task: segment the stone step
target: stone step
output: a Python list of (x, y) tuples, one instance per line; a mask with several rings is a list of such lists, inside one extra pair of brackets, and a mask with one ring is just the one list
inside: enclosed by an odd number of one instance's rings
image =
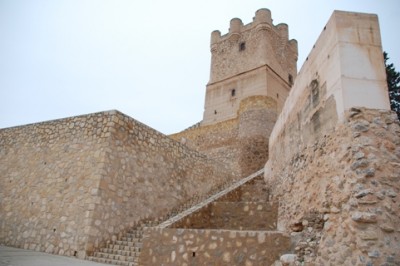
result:
[(120, 250), (107, 248), (102, 248), (101, 247), (100, 252), (112, 254), (127, 256), (138, 257), (140, 253), (141, 252), (135, 251)]
[(87, 259), (90, 261), (101, 263), (114, 265), (131, 266), (138, 266), (138, 262), (135, 261), (135, 262), (122, 261), (110, 259), (105, 258), (93, 257), (88, 257)]
[(137, 243), (141, 242), (142, 238), (134, 237), (133, 238), (130, 234), (130, 236), (125, 236), (120, 239), (122, 241), (132, 242)]
[(120, 245), (132, 247), (141, 247), (141, 243), (139, 242), (127, 241), (121, 240), (117, 240), (112, 244), (116, 245)]
[(102, 258), (114, 260), (129, 262), (137, 262), (138, 260), (138, 258), (137, 257), (127, 256), (120, 255), (107, 253), (99, 252), (95, 252), (93, 257)]
[(143, 231), (133, 230), (125, 234), (126, 237), (135, 238), (142, 238), (143, 236)]
[(217, 200), (237, 188), (244, 185), (248, 182), (255, 182), (252, 180), (258, 178), (263, 173), (263, 169), (243, 179), (232, 184), (224, 184), (224, 185), (214, 189), (210, 195), (194, 198), (187, 202), (175, 208), (168, 214), (153, 221), (148, 221), (141, 223), (134, 229), (129, 230), (125, 235), (118, 240), (108, 244), (107, 248), (102, 248), (99, 252), (95, 252), (93, 257), (87, 258), (90, 260), (109, 264), (134, 266), (138, 265), (138, 262), (142, 247), (143, 229), (146, 227), (153, 227), (155, 226), (163, 228), (204, 207), (208, 204)]
[(141, 247), (133, 246), (120, 245), (114, 244), (109, 244), (108, 247), (110, 249), (117, 250), (128, 251), (135, 252), (139, 252), (141, 251)]

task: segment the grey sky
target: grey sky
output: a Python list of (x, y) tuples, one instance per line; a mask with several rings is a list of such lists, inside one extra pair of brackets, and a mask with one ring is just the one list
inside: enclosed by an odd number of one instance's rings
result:
[(205, 89), (209, 76), (210, 57), (209, 44), (211, 31), (218, 29), (223, 34), (228, 32), (230, 18), (240, 17), (244, 24), (251, 22), (256, 10), (262, 8), (270, 8), (274, 24), (285, 23), (289, 24), (289, 37), (299, 42), (299, 69), (334, 9), (341, 10), (374, 13), (379, 15), (383, 47), (388, 53), (397, 70), (400, 70), (400, 39), (398, 31), (400, 24), (400, 1), (396, 0), (250, 0), (204, 0), (200, 1), (178, 0), (113, 0), (0, 0), (0, 128), (101, 111), (116, 109), (164, 133), (178, 132), (202, 119)]

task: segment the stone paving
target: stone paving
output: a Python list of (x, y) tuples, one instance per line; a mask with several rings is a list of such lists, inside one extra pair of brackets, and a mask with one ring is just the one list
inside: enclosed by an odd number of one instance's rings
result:
[(21, 249), (3, 246), (0, 246), (0, 266), (103, 266), (106, 264), (97, 263), (89, 261), (77, 259), (72, 257), (67, 257), (63, 256), (53, 255), (47, 253)]

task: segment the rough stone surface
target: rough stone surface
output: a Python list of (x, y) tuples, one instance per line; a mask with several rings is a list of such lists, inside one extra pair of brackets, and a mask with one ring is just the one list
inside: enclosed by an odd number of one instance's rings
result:
[[(305, 147), (291, 158), (274, 163), (273, 178), (265, 177), (270, 188), (271, 198), (280, 202), (278, 224), (279, 230), (294, 231), (292, 238), (299, 261), (325, 265), (334, 264), (355, 265), (395, 265), (400, 263), (400, 243), (399, 218), (400, 206), (395, 196), (400, 192), (400, 126), (395, 114), (389, 111), (362, 109), (355, 116), (349, 116), (347, 122), (336, 127), (334, 131), (319, 137), (314, 144)], [(386, 122), (361, 132), (354, 126), (361, 121), (371, 123), (378, 119)], [(320, 217), (319, 226), (310, 225), (310, 209), (314, 212), (314, 217)], [(360, 152), (365, 155), (366, 163), (356, 168), (351, 166), (360, 159)], [(366, 175), (364, 170), (372, 167), (376, 170), (373, 177)], [(300, 225), (298, 229), (294, 230), (292, 225)]]
[(208, 157), (226, 164), (240, 176), (247, 176), (262, 168), (268, 158), (268, 139), (277, 117), (277, 110), (276, 101), (268, 97), (259, 95), (246, 98), (241, 103), (236, 118), (210, 125), (202, 125), (171, 135), (170, 137), (185, 144), (189, 147), (207, 155)]
[(211, 64), (210, 79), (207, 85), (205, 101), (205, 107), (202, 125), (209, 125), (235, 118), (243, 100), (253, 95), (267, 96), (276, 101), (278, 111), (281, 110), (297, 72), (297, 40), (289, 40), (288, 26), (285, 24), (273, 25), (270, 11), (266, 9), (261, 9), (256, 12), (253, 22), (245, 25), (237, 18), (232, 20), (229, 32), (221, 37), (220, 31), (214, 31), (211, 36)]
[(280, 262), (281, 262), (283, 266), (296, 265), (293, 263), (295, 263), (297, 259), (297, 255), (293, 254), (285, 254), (280, 257)]
[(202, 229), (167, 229), (149, 228), (145, 230), (143, 242), (143, 249), (139, 261), (139, 265), (228, 265), (271, 265), (275, 260), (279, 259), (280, 254), (286, 251), (290, 241), (289, 236), (283, 233), (277, 232), (253, 231), (218, 230)]
[(142, 219), (162, 216), (174, 207), (182, 204), (195, 195), (204, 194), (219, 184), (235, 178), (226, 167), (140, 123), (116, 111), (112, 111), (0, 130), (0, 196), (1, 200), (0, 235), (0, 243), (12, 246), (64, 255), (84, 257), (86, 253), (104, 245), (106, 241), (124, 232)]
[[(193, 127), (172, 136), (177, 142), (116, 111), (107, 112), (0, 130), (0, 243), (63, 255), (83, 257), (95, 250), (99, 261), (123, 265), (135, 265), (140, 255), (142, 265), (281, 265), (294, 263), (278, 260), (282, 254), (296, 253), (296, 265), (400, 265), (399, 199), (400, 161), (400, 129), (396, 114), (390, 113), (378, 22), (376, 15), (335, 11), (324, 29), (293, 84), (292, 80), (296, 75), (297, 42), (289, 39), (286, 24), (273, 25), (268, 9), (257, 10), (253, 23), (245, 25), (238, 19), (232, 19), (229, 34), (212, 33), (211, 47), (212, 59), (210, 81), (207, 86), (204, 119)], [(214, 202), (204, 201), (207, 207), (187, 217), (182, 208), (203, 194), (215, 193), (228, 182), (259, 170), (268, 159), (264, 175), (269, 187), (256, 182), (257, 188), (245, 185)], [(143, 246), (141, 242), (143, 221), (150, 221), (148, 226), (154, 226), (167, 215), (183, 211), (180, 228), (147, 228)], [(206, 227), (229, 228), (235, 230), (214, 230)], [(276, 228), (283, 232), (268, 232), (264, 230)], [(164, 227), (171, 225), (170, 218)]]
[(268, 202), (268, 198), (265, 187), (265, 182), (261, 176), (241, 186), (196, 212), (175, 223), (170, 226), (172, 228), (210, 229), (222, 229), (245, 230), (276, 230), (276, 224), (278, 212), (278, 206), (276, 202)]

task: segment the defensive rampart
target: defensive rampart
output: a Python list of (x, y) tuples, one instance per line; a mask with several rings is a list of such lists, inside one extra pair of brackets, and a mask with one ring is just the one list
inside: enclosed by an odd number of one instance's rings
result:
[(270, 189), (271, 197), (280, 202), (279, 208), (278, 229), (292, 233), (300, 261), (312, 262), (318, 265), (394, 265), (400, 263), (399, 242), (400, 233), (396, 227), (400, 222), (398, 215), (399, 207), (396, 203), (399, 196), (400, 164), (400, 127), (395, 115), (389, 111), (389, 106), (378, 22), (376, 15), (335, 11), (320, 36), (298, 76), (270, 137), (269, 144), (269, 160), (266, 166), (265, 180)]
[(206, 193), (214, 186), (235, 177), (224, 165), (217, 163), (135, 120), (116, 111), (111, 111), (0, 130), (0, 213), (0, 243), (12, 246), (58, 254), (83, 257), (87, 253), (100, 246), (106, 241), (114, 238), (142, 219), (152, 217), (160, 217), (176, 206), (183, 203), (196, 194)]

